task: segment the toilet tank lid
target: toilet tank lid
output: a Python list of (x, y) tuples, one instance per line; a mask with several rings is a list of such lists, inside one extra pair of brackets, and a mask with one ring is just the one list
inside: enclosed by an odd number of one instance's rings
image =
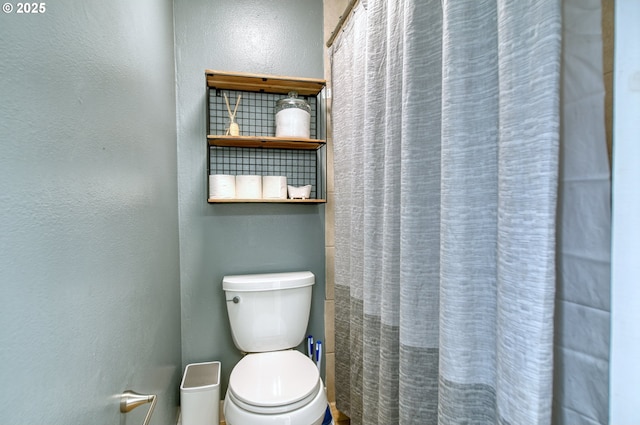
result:
[(309, 271), (304, 271), (300, 272), (271, 273), (261, 274), (255, 274), (235, 275), (225, 276), (222, 283), (224, 291), (232, 291), (243, 292), (266, 291), (297, 288), (314, 285), (315, 281), (315, 276)]

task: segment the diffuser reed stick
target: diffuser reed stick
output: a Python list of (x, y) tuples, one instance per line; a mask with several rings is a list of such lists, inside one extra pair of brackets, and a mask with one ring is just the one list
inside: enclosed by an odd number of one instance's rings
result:
[(239, 126), (235, 120), (238, 108), (242, 95), (238, 96), (235, 107), (232, 114), (229, 102), (226, 92), (224, 95), (226, 105), (230, 119), (230, 125), (227, 130), (226, 135), (230, 134), (232, 136), (239, 136)]

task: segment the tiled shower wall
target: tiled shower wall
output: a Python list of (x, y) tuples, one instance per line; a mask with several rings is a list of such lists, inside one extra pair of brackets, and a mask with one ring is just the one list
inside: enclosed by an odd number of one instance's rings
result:
[[(334, 307), (334, 260), (335, 256), (334, 243), (334, 202), (333, 147), (331, 115), (331, 105), (332, 101), (331, 90), (331, 65), (328, 51), (325, 47), (325, 58), (324, 62), (325, 78), (329, 89), (327, 95), (327, 106), (328, 110), (327, 119), (327, 201), (325, 211), (325, 255), (326, 261), (325, 326), (326, 373), (327, 394), (330, 403), (335, 403), (335, 344)], [(347, 6), (349, 0), (324, 0), (324, 39), (326, 43)]]

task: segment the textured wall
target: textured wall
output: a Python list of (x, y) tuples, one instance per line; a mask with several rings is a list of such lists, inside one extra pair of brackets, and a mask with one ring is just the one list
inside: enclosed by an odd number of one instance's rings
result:
[(200, 361), (222, 360), (223, 373), (221, 397), (225, 390), (229, 373), (240, 357), (231, 339), (221, 281), (225, 274), (309, 270), (315, 274), (317, 283), (314, 287), (310, 331), (317, 337), (323, 334), (324, 270), (324, 205), (224, 204), (211, 205), (207, 204), (206, 151), (206, 112), (205, 69), (319, 78), (323, 76), (322, 20), (322, 0), (176, 0), (174, 5), (177, 83), (178, 145), (182, 319), (182, 365)]
[(640, 180), (640, 145), (637, 140), (640, 130), (640, 52), (636, 41), (640, 38), (640, 2), (633, 0), (615, 0), (615, 58), (613, 140), (613, 207), (611, 318), (610, 412), (609, 425), (634, 425), (640, 423), (640, 410), (637, 405), (640, 398), (640, 334), (637, 329), (640, 318), (639, 302), (640, 298), (640, 261), (640, 227), (637, 222), (640, 215), (640, 192), (637, 185)]
[(83, 1), (47, 1), (45, 13), (38, 15), (0, 14), (0, 201), (0, 381), (0, 411), (4, 425), (45, 424), (141, 424), (146, 407), (124, 416), (119, 412), (119, 394), (126, 389), (160, 394), (152, 424), (175, 423), (180, 367), (179, 257), (178, 242), (172, 1), (143, 0)]

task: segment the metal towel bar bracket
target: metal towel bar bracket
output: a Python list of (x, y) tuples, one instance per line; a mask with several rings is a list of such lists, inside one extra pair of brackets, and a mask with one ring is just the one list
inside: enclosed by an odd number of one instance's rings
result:
[(143, 425), (148, 425), (150, 421), (151, 416), (155, 407), (157, 399), (157, 395), (142, 395), (130, 390), (128, 390), (123, 392), (120, 403), (120, 412), (125, 413), (129, 412), (139, 406), (147, 403), (151, 402), (151, 405), (144, 420)]

